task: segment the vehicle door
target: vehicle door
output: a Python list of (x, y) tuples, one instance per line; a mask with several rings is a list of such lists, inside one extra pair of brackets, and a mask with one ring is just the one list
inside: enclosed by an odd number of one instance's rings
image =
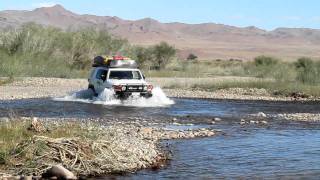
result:
[(107, 79), (108, 70), (104, 69), (98, 69), (97, 71), (94, 80), (95, 78), (95, 89), (97, 93), (99, 93), (103, 91), (105, 87), (106, 77)]

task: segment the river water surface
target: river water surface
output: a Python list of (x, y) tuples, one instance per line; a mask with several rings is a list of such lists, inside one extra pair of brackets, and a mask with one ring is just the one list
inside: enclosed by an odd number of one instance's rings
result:
[[(59, 101), (48, 99), (29, 99), (25, 100), (0, 101), (0, 116), (7, 116), (9, 111), (13, 111), (18, 114), (24, 116), (57, 117), (73, 117), (77, 118), (98, 117), (126, 119), (126, 117), (143, 117), (157, 119), (170, 122), (174, 116), (183, 123), (191, 121), (198, 126), (210, 127), (222, 130), (223, 134), (208, 138), (200, 138), (188, 140), (173, 140), (162, 143), (168, 144), (172, 152), (172, 160), (163, 168), (156, 170), (144, 170), (130, 174), (109, 176), (104, 178), (125, 179), (165, 179), (169, 178), (180, 179), (214, 179), (225, 178), (229, 179), (238, 178), (248, 179), (257, 178), (320, 179), (320, 124), (307, 122), (291, 122), (286, 120), (268, 119), (269, 124), (265, 126), (251, 125), (243, 126), (239, 125), (239, 120), (247, 115), (262, 112), (269, 114), (288, 113), (320, 113), (320, 105), (314, 102), (306, 103), (290, 102), (239, 101), (221, 100), (177, 99), (173, 99), (175, 103), (170, 105), (148, 107), (124, 106), (120, 104), (98, 104), (85, 102)], [(205, 122), (219, 116), (223, 120), (211, 125)], [(167, 127), (176, 128), (171, 126)]]

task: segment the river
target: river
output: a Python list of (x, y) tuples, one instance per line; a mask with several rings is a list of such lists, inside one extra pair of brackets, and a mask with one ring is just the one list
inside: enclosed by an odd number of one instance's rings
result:
[[(4, 101), (0, 101), (0, 116), (7, 116), (10, 111), (23, 116), (90, 118), (112, 119), (117, 118), (124, 121), (129, 117), (143, 117), (149, 119), (160, 119), (160, 122), (168, 123), (168, 128), (193, 128), (193, 126), (177, 126), (170, 124), (172, 118), (177, 118), (180, 123), (193, 123), (195, 127), (211, 127), (224, 132), (214, 137), (183, 140), (173, 140), (161, 142), (169, 147), (172, 152), (172, 158), (164, 168), (153, 170), (148, 169), (129, 174), (108, 176), (100, 179), (112, 178), (117, 179), (166, 179), (170, 178), (179, 179), (228, 179), (277, 178), (300, 179), (305, 178), (317, 180), (320, 176), (320, 123), (314, 122), (294, 122), (278, 119), (268, 119), (268, 125), (264, 126), (253, 125), (249, 124), (245, 126), (239, 124), (241, 118), (254, 113), (263, 112), (268, 114), (289, 113), (320, 113), (320, 104), (313, 102), (278, 102), (256, 101), (212, 100), (189, 99), (173, 99), (175, 104), (157, 107), (125, 106), (118, 104), (114, 105), (96, 104), (86, 102), (62, 101), (55, 101), (51, 99), (33, 99)], [(223, 119), (214, 124), (210, 123), (215, 116)]]

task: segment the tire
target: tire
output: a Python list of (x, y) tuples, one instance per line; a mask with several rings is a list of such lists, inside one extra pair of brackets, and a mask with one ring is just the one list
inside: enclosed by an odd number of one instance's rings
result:
[(116, 94), (117, 98), (119, 98), (121, 100), (127, 100), (131, 95), (131, 93), (118, 93)]
[(95, 97), (99, 96), (98, 95), (95, 90), (94, 86), (90, 84), (88, 85), (88, 89), (91, 89), (93, 92)]
[(141, 93), (140, 95), (145, 98), (147, 98), (147, 99), (152, 97), (152, 93)]

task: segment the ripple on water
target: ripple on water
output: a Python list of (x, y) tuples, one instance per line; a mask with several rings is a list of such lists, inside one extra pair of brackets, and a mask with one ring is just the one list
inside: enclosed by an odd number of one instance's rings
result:
[[(170, 141), (173, 153), (173, 159), (167, 167), (156, 171), (151, 171), (145, 170), (129, 175), (115, 177), (121, 179), (155, 179), (176, 178), (180, 179), (211, 178), (234, 178), (238, 177), (249, 178), (255, 177), (268, 178), (290, 177), (299, 178), (311, 178), (320, 176), (320, 130), (319, 126), (307, 126), (295, 124), (298, 128), (290, 128), (285, 124), (279, 124), (279, 128), (255, 128), (244, 131), (239, 127), (232, 125), (232, 128), (238, 129), (231, 132), (226, 129), (221, 129), (230, 134), (227, 136), (218, 136), (210, 138)], [(74, 101), (78, 98), (77, 95), (69, 97), (64, 97), (63, 101), (53, 101), (50, 99), (38, 99), (6, 101), (0, 102), (0, 116), (6, 115), (11, 108), (20, 113), (32, 116), (73, 116), (77, 117), (82, 116), (86, 117), (95, 116), (101, 117), (138, 116), (144, 115), (154, 117), (160, 114), (167, 116), (176, 115), (192, 115), (203, 116), (222, 117), (231, 116), (238, 117), (243, 114), (248, 114), (257, 113), (261, 111), (267, 113), (292, 112), (314, 112), (319, 113), (319, 104), (308, 104), (284, 103), (241, 101), (231, 101), (183, 99), (175, 99), (175, 104), (167, 107), (108, 106), (97, 104), (72, 102), (64, 102), (69, 100)]]
[(153, 171), (145, 170), (129, 176), (129, 178), (137, 179), (142, 178), (154, 178), (158, 179), (165, 178), (180, 178), (178, 179), (189, 178), (278, 178), (282, 177), (307, 178), (311, 178), (320, 175), (320, 130), (284, 130), (280, 133), (276, 130), (257, 129), (249, 134), (239, 134), (231, 137), (225, 136), (220, 136), (211, 138), (174, 141), (170, 143), (173, 150), (173, 159), (167, 167), (158, 171)]

